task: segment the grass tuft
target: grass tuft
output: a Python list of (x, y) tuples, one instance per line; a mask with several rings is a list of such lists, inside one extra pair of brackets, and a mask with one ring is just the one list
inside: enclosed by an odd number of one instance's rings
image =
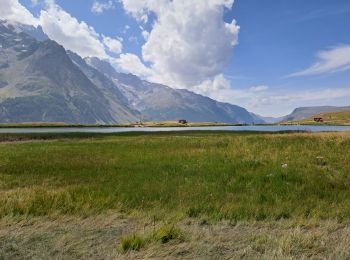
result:
[(146, 241), (143, 237), (133, 234), (135, 235), (128, 236), (122, 239), (120, 246), (120, 250), (123, 254), (124, 253), (131, 251), (138, 251), (145, 246), (146, 242)]
[(185, 236), (181, 229), (176, 226), (172, 224), (166, 224), (151, 232), (144, 234), (143, 236), (134, 234), (125, 237), (121, 239), (120, 246), (120, 253), (126, 253), (130, 251), (138, 251), (143, 248), (152, 243), (158, 243), (165, 244), (171, 241), (175, 240), (179, 242), (183, 242), (185, 237)]
[(170, 242), (168, 241), (174, 240), (183, 241), (184, 239), (184, 235), (182, 231), (177, 227), (173, 225), (165, 225), (160, 228), (155, 232), (154, 237), (155, 240), (160, 242), (164, 244)]

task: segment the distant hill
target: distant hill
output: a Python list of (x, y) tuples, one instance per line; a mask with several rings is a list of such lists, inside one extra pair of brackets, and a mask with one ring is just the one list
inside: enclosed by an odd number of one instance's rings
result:
[(258, 115), (259, 114), (250, 113), (253, 117), (255, 121), (253, 122), (258, 124), (261, 123), (272, 124), (282, 121), (284, 117), (266, 117)]
[(314, 107), (303, 107), (297, 108), (290, 114), (282, 118), (281, 117), (281, 121), (298, 121), (310, 118), (311, 117), (318, 114), (328, 112), (342, 111), (346, 111), (350, 110), (350, 106), (343, 107), (329, 106), (318, 106)]
[[(350, 125), (350, 107), (346, 110), (341, 111), (329, 112), (321, 113), (299, 121), (287, 121), (283, 123), (287, 124), (289, 123), (298, 124), (307, 124), (307, 125), (312, 124), (316, 124), (337, 125)], [(323, 122), (316, 122), (315, 123), (314, 118), (322, 118)]]

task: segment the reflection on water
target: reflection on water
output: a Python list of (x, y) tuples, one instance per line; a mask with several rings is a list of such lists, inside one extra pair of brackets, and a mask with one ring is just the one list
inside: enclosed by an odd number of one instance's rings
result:
[(302, 126), (298, 125), (286, 126), (281, 126), (275, 125), (273, 126), (224, 126), (202, 127), (140, 127), (136, 128), (126, 127), (65, 127), (31, 128), (0, 128), (0, 133), (74, 133), (78, 132), (83, 133), (111, 133), (134, 132), (160, 132), (183, 131), (258, 131), (267, 132), (290, 131), (299, 131), (318, 132), (341, 131), (350, 131), (350, 126)]

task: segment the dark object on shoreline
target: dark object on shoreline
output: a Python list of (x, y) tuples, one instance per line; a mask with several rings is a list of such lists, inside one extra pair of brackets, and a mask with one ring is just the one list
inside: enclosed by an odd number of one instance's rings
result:
[(313, 121), (318, 122), (324, 122), (323, 118), (319, 117), (317, 117), (313, 119), (315, 120)]
[(180, 124), (187, 124), (188, 123), (187, 120), (182, 119), (177, 122)]

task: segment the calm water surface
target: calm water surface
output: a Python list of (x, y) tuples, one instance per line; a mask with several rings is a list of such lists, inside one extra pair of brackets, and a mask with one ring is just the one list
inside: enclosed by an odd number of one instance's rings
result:
[(290, 131), (303, 131), (314, 132), (343, 131), (350, 131), (350, 126), (300, 126), (296, 125), (292, 126), (277, 126), (224, 126), (202, 127), (139, 127), (135, 128), (131, 127), (59, 127), (37, 128), (0, 128), (0, 133), (78, 133), (112, 133), (135, 132), (160, 132), (183, 131), (258, 131), (267, 132)]

